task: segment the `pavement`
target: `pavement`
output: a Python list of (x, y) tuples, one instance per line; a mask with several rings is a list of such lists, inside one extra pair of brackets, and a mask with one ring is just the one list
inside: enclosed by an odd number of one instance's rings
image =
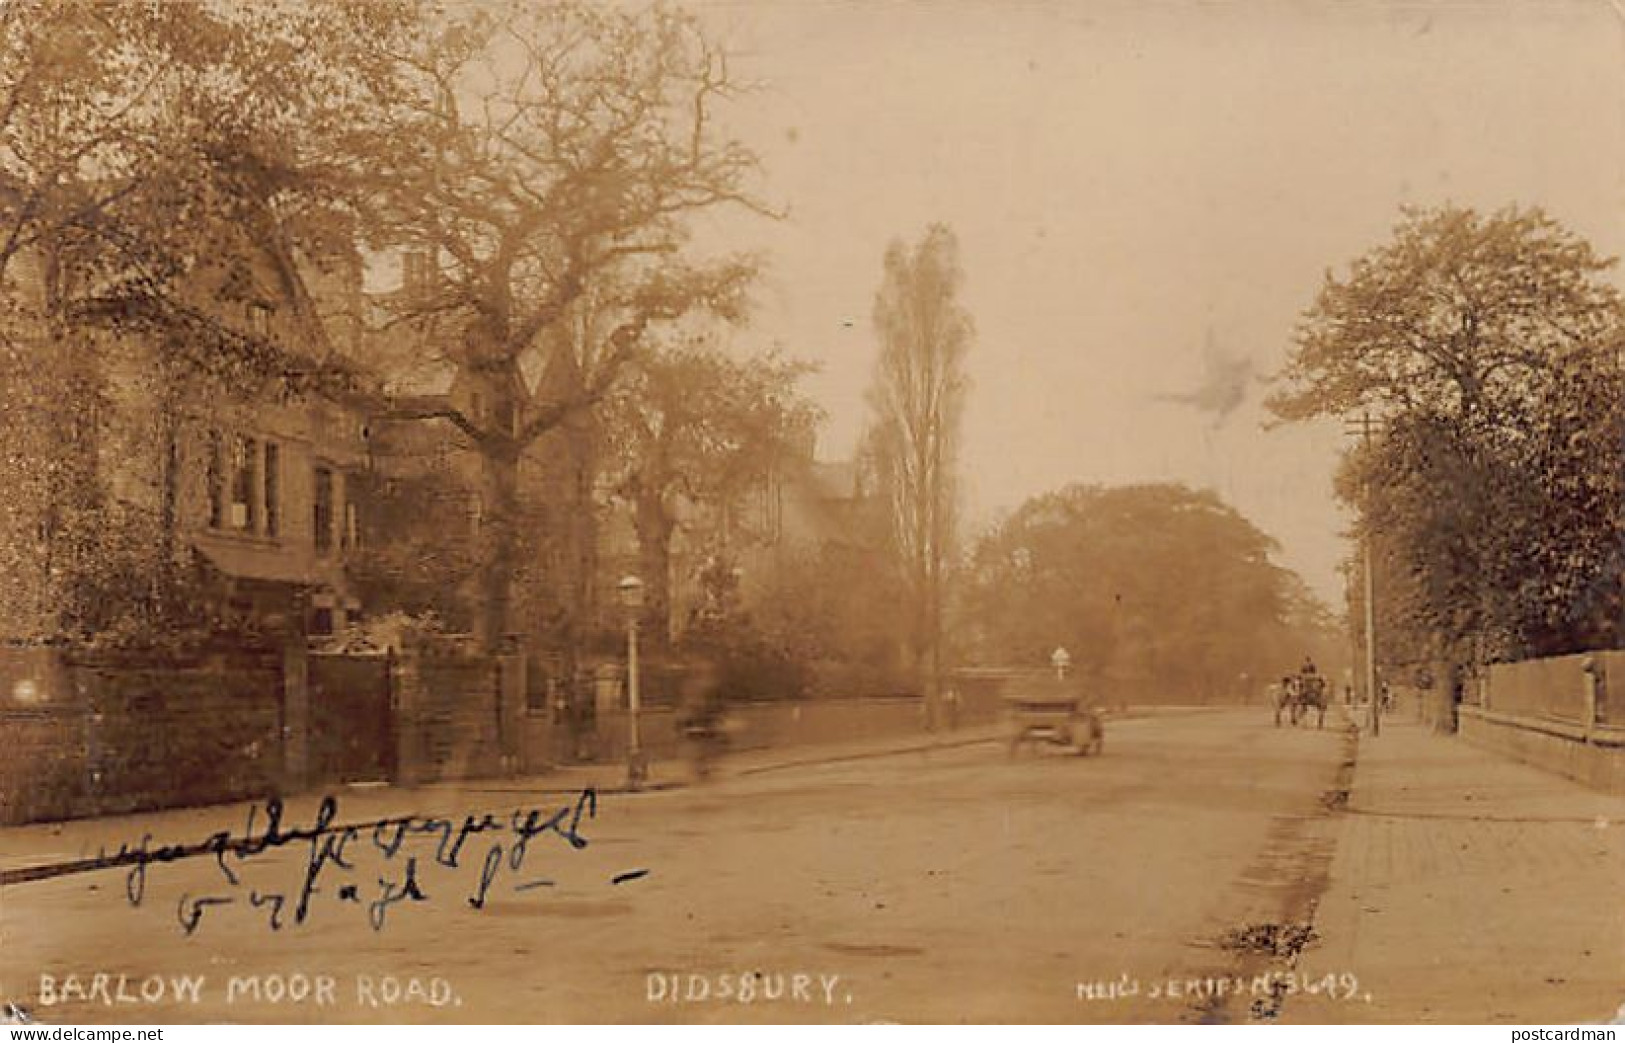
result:
[(1335, 850), (1313, 920), (1318, 940), (1302, 952), (1301, 969), (1308, 981), (1346, 972), (1358, 976), (1363, 1002), (1345, 1005), (1307, 994), (1286, 1001), (1283, 1020), (1550, 1024), (1611, 1020), (1625, 1001), (1625, 797), (1595, 793), (1566, 778), (1509, 760), (1416, 723), (1386, 720), (1378, 737), (1361, 736), (1346, 809), (1326, 824)]

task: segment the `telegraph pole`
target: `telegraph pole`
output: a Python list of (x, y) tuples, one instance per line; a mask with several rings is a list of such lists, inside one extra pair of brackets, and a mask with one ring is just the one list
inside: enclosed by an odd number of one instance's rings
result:
[[(1380, 699), (1376, 680), (1373, 546), (1374, 542), (1371, 515), (1372, 487), (1368, 472), (1363, 484), (1363, 499), (1362, 510), (1364, 517), (1362, 538), (1363, 605), (1365, 648), (1364, 676), (1366, 693), (1369, 703), (1369, 730), (1373, 737), (1380, 735)], [(1374, 423), (1368, 411), (1363, 413), (1356, 432), (1361, 436), (1368, 461)]]

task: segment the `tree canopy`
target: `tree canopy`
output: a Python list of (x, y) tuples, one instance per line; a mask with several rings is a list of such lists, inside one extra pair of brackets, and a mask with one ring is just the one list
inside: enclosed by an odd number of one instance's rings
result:
[(200, 274), (232, 258), (257, 253), (277, 277), (276, 297), (299, 327), (298, 357), (322, 356), (328, 339), (305, 278), (315, 267), (355, 257), (354, 233), (368, 161), (387, 142), (380, 121), (398, 71), (381, 50), (414, 34), (414, 8), (399, 2), (281, 5), (37, 3), (26, 0), (0, 9), (0, 282), (12, 303), (35, 301), (35, 319), (73, 326), (172, 333), (165, 346), (195, 368), (239, 373), (284, 373), (290, 352), (220, 319), (216, 302), (200, 295)]
[(1391, 638), (1392, 649), (1411, 656), (1453, 649), (1497, 657), (1546, 654), (1619, 641), (1625, 555), (1625, 427), (1621, 299), (1606, 277), (1613, 264), (1538, 209), (1508, 208), (1486, 216), (1462, 207), (1407, 212), (1390, 241), (1353, 262), (1345, 276), (1328, 275), (1317, 299), (1305, 314), (1272, 409), (1289, 421), (1370, 409), (1382, 422), (1372, 444), (1352, 449), (1339, 480), (1339, 495), (1361, 510), (1361, 529), (1380, 549), (1377, 602), (1389, 627), (1409, 631)]
[(726, 555), (751, 540), (770, 540), (772, 533), (754, 531), (744, 512), (748, 502), (765, 494), (790, 461), (800, 435), (811, 430), (819, 412), (796, 388), (807, 366), (770, 355), (739, 359), (704, 341), (685, 340), (643, 353), (603, 411), (611, 451), (610, 476), (617, 494), (629, 505), (640, 547), (649, 613), (657, 635), (669, 629), (672, 541), (681, 527)]

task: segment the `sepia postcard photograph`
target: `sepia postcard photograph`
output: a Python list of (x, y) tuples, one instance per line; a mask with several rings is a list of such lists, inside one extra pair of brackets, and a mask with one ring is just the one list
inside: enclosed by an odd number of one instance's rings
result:
[(1587, 0), (0, 0), (0, 1025), (58, 1025), (1497, 1025), (1514, 1040), (1554, 1024), (1604, 1040), (1625, 1017), (1625, 269), (1625, 2)]

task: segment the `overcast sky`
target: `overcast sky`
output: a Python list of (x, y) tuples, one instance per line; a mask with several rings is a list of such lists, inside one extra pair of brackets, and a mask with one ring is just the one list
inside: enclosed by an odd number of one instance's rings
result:
[(745, 57), (738, 71), (766, 87), (730, 114), (738, 134), (764, 154), (767, 196), (790, 209), (790, 220), (740, 230), (741, 241), (765, 244), (772, 261), (749, 342), (773, 342), (824, 367), (806, 386), (829, 413), (821, 452), (849, 454), (866, 417), (863, 395), (876, 349), (870, 314), (886, 241), (943, 220), (960, 235), (967, 304), (978, 326), (963, 458), (969, 518), (981, 525), (1030, 496), (1072, 482), (1178, 481), (1214, 489), (1282, 544), (1280, 559), (1340, 608), (1345, 519), (1329, 486), (1341, 425), (1263, 429), (1263, 383), (1248, 380), (1244, 402), (1225, 416), (1178, 401), (1217, 374), (1274, 371), (1327, 267), (1338, 267), (1387, 238), (1402, 205), (1538, 203), (1609, 256), (1625, 252), (1625, 22), (1607, 0), (1516, 4), (943, 2), (709, 0), (701, 8)]

